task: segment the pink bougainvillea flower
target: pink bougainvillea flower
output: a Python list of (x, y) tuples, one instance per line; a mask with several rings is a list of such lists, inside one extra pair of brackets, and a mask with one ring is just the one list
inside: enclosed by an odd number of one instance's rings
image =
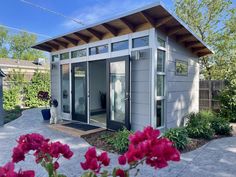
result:
[(12, 162), (10, 162), (8, 163), (2, 167), (0, 167), (0, 177), (33, 177), (35, 176), (35, 172), (31, 170), (25, 171), (20, 170), (17, 174), (14, 170), (14, 163)]
[(118, 161), (120, 165), (125, 165), (126, 163), (126, 157), (124, 155), (120, 155), (122, 156), (119, 156)]
[(21, 161), (25, 160), (25, 154), (23, 150), (19, 147), (15, 147), (13, 150), (12, 158), (12, 162), (17, 163)]
[(110, 163), (110, 158), (108, 156), (107, 152), (103, 152), (99, 155), (98, 156), (96, 150), (93, 146), (92, 148), (89, 148), (85, 154), (85, 162), (82, 162), (80, 163), (82, 168), (85, 170), (87, 170), (89, 169), (95, 172), (96, 173), (98, 173), (100, 170), (103, 164), (103, 166), (108, 166)]
[(160, 138), (160, 131), (152, 128), (151, 126), (144, 128), (143, 132), (139, 131), (138, 131), (129, 137), (130, 143), (128, 150), (124, 155), (129, 164), (133, 164), (145, 158), (146, 160), (146, 164), (150, 165), (151, 167), (158, 168), (163, 168), (167, 166), (168, 165), (168, 161), (179, 161), (180, 159), (180, 154), (178, 150), (174, 147), (172, 142), (166, 138)]
[(108, 156), (107, 152), (102, 152), (100, 156), (98, 156), (98, 161), (100, 161), (104, 166), (108, 166), (110, 162), (110, 158)]
[(126, 177), (124, 170), (120, 169), (119, 168), (116, 172), (116, 176), (119, 177)]
[(56, 162), (54, 162), (53, 167), (56, 171), (59, 167), (59, 164), (56, 160)]
[(25, 171), (21, 171), (21, 169), (17, 175), (17, 177), (35, 177), (35, 172), (31, 170)]

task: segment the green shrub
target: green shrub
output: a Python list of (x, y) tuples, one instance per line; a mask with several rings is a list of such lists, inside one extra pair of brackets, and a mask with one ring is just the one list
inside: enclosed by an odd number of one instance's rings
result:
[(219, 117), (216, 118), (211, 121), (211, 126), (213, 130), (214, 128), (215, 134), (220, 135), (230, 135), (232, 130), (232, 126), (231, 128), (229, 121), (227, 119)]
[(236, 86), (232, 88), (228, 83), (227, 86), (221, 91), (219, 96), (220, 104), (220, 116), (223, 117), (227, 118), (230, 122), (236, 122), (236, 89), (235, 91)]
[(108, 137), (106, 141), (114, 147), (118, 152), (123, 153), (127, 151), (128, 150), (129, 140), (128, 138), (129, 136), (132, 132), (128, 130), (125, 128), (115, 133), (115, 135), (111, 137)]
[(30, 83), (26, 86), (24, 90), (25, 94), (25, 101), (24, 99), (25, 106), (30, 107), (34, 107), (45, 106), (45, 101), (40, 100), (38, 97), (38, 92), (41, 91), (49, 92), (50, 94), (50, 80), (49, 73), (47, 73), (35, 72), (32, 78)]
[(214, 131), (211, 126), (211, 122), (216, 116), (210, 111), (202, 111), (198, 113), (190, 113), (188, 116), (188, 120), (186, 128), (188, 133), (188, 136), (191, 138), (199, 138), (210, 139), (213, 137), (214, 133)]
[(177, 149), (181, 150), (185, 149), (185, 148), (188, 143), (188, 134), (186, 129), (184, 128), (172, 128), (174, 129), (170, 129), (164, 133), (164, 137), (165, 137), (172, 141)]
[(16, 106), (20, 105), (20, 88), (17, 86), (13, 86), (15, 87), (11, 87), (8, 89), (4, 89), (3, 92), (3, 108), (6, 110), (11, 110), (15, 108)]

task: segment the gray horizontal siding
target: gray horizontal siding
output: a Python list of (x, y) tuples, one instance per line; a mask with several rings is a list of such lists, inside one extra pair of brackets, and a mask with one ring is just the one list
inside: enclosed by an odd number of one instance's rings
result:
[(150, 125), (150, 71), (149, 66), (150, 68), (150, 62), (151, 58), (147, 58), (149, 59), (133, 60), (131, 62), (131, 126), (132, 130), (137, 130), (141, 129), (145, 126)]

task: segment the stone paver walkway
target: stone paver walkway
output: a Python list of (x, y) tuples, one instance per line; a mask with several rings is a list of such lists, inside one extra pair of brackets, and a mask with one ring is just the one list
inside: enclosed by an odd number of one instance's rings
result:
[[(178, 163), (171, 163), (169, 167), (158, 171), (156, 171), (146, 166), (141, 167), (141, 171), (140, 176), (147, 177), (159, 176), (162, 177), (229, 177), (236, 177), (236, 137), (230, 137), (212, 141), (203, 147), (191, 152), (181, 155), (182, 160)], [(90, 145), (81, 138), (77, 137), (73, 137), (58, 131), (48, 128), (47, 123), (42, 120), (41, 114), (39, 109), (32, 109), (30, 110), (24, 111), (22, 116), (16, 120), (9, 123), (0, 129), (0, 165), (2, 165), (11, 159), (11, 152), (16, 143), (16, 140), (20, 135), (34, 132), (39, 133), (55, 141), (59, 140), (60, 141), (69, 144), (75, 154), (71, 160), (61, 160), (61, 172), (65, 174), (69, 177), (79, 177), (82, 172), (80, 166), (80, 162), (84, 160), (83, 155)], [(46, 174), (42, 168), (34, 163), (32, 157), (28, 156), (25, 162), (21, 162), (17, 164), (17, 168), (27, 169), (31, 169), (35, 170), (38, 177), (44, 176), (46, 177)], [(110, 154), (112, 165), (117, 165), (117, 154)]]

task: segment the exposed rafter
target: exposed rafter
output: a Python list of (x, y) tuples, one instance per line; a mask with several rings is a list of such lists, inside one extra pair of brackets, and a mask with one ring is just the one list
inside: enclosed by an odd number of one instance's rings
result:
[(69, 44), (70, 43), (67, 43), (63, 41), (57, 40), (59, 39), (54, 39), (53, 41), (59, 45), (65, 48), (67, 48)]
[(88, 43), (90, 39), (90, 37), (83, 35), (77, 32), (75, 32), (74, 35), (78, 37), (78, 38), (86, 43)]
[(105, 30), (108, 30), (113, 36), (117, 36), (118, 34), (118, 30), (113, 27), (110, 25), (106, 23), (105, 23), (101, 25), (107, 29)]
[(185, 42), (185, 47), (187, 48), (200, 47), (198, 46), (202, 44), (198, 41), (193, 41), (191, 42)]
[(141, 14), (141, 16), (153, 27), (155, 28), (156, 27), (156, 23), (154, 19), (145, 12), (143, 11), (139, 13)]
[(120, 20), (130, 31), (131, 32), (135, 32), (135, 28), (134, 25), (133, 25), (128, 21), (124, 18), (120, 18)]
[(190, 34), (186, 34), (182, 35), (178, 35), (176, 38), (177, 42), (184, 42), (192, 38), (193, 36)]
[(155, 27), (157, 28), (163, 25), (169, 21), (173, 18), (172, 16), (169, 16), (165, 17), (157, 19), (156, 26)]
[(61, 47), (58, 45), (50, 42), (46, 42), (45, 44), (50, 47), (56, 50), (57, 50)]
[(42, 45), (34, 46), (35, 49), (43, 50), (48, 52), (52, 52), (52, 48), (41, 44)]
[(63, 38), (74, 45), (77, 46), (79, 42), (80, 41), (73, 38), (66, 36), (61, 37)]
[(169, 29), (167, 29), (167, 35), (170, 36), (175, 34), (179, 31), (183, 29), (184, 27), (180, 25), (176, 26), (174, 26)]
[(192, 49), (192, 52), (195, 54), (203, 51), (207, 49), (204, 47), (199, 47), (197, 48)]
[(198, 57), (207, 56), (205, 55), (210, 55), (212, 53), (208, 52), (201, 52), (197, 53)]
[(93, 35), (99, 40), (101, 40), (103, 38), (103, 34), (91, 28), (88, 28), (87, 31), (88, 31)]

